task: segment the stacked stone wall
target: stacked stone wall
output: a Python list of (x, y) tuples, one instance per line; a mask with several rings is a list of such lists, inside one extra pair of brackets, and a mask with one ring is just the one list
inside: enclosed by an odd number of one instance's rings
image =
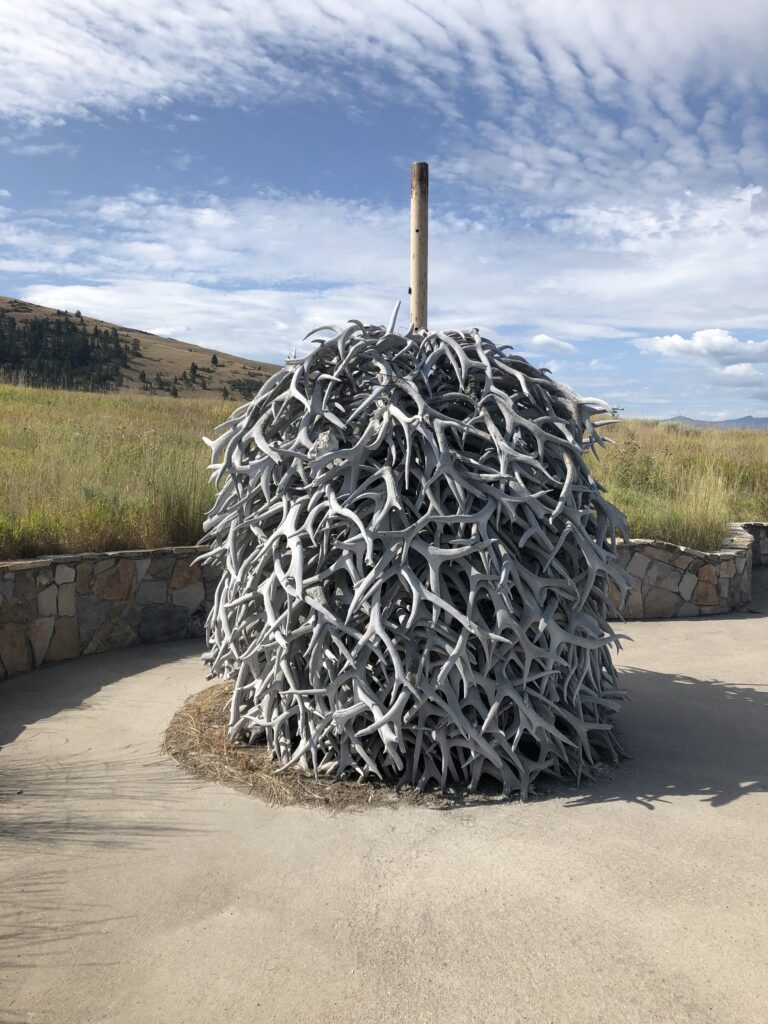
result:
[(205, 620), (216, 586), (216, 575), (192, 562), (202, 551), (194, 546), (140, 551), (67, 555), (25, 561), (0, 563), (0, 676), (15, 674), (50, 663), (139, 644), (203, 636)]
[[(141, 551), (76, 554), (0, 564), (0, 678), (67, 659), (142, 644), (203, 636), (217, 581), (215, 570), (194, 563), (204, 549), (193, 547), (178, 547)], [(620, 545), (619, 560), (632, 579), (632, 588), (621, 614), (628, 619), (687, 617), (723, 613), (741, 608), (750, 600), (752, 564), (768, 564), (768, 523), (734, 524), (720, 552), (702, 552), (662, 542), (639, 539)]]
[(753, 537), (752, 551), (752, 560), (753, 566), (768, 566), (768, 522), (749, 522), (742, 524), (743, 528)]
[(621, 612), (625, 619), (663, 619), (725, 613), (743, 608), (751, 599), (752, 554), (752, 536), (739, 524), (732, 525), (720, 551), (704, 552), (663, 542), (643, 539), (634, 539), (619, 545), (619, 562), (629, 575), (633, 585)]

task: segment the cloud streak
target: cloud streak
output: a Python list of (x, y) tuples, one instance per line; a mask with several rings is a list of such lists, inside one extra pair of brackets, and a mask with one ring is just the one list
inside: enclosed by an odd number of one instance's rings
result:
[(703, 360), (720, 364), (720, 372), (729, 376), (745, 376), (753, 363), (768, 363), (768, 340), (759, 341), (749, 340), (740, 341), (729, 332), (719, 328), (697, 330), (689, 339), (678, 334), (658, 336), (650, 339), (640, 339), (635, 343), (642, 352), (652, 352), (668, 358), (684, 361)]
[[(451, 197), (432, 212), (430, 317), (433, 325), (478, 326), (535, 354), (555, 353), (565, 369), (595, 376), (583, 340), (602, 339), (605, 346), (639, 337), (621, 351), (653, 367), (663, 360), (673, 395), (683, 394), (683, 366), (697, 367), (699, 389), (763, 387), (756, 374), (768, 341), (741, 341), (734, 331), (765, 337), (764, 269), (768, 262), (767, 140), (766, 127), (768, 7), (760, 0), (628, 4), (623, 0), (484, 0), (483, 4), (413, 0), (319, 0), (210, 3), (206, 1), (39, 0), (22, 17), (0, 14), (0, 119), (0, 141), (12, 166), (23, 165), (12, 204), (1, 204), (0, 269), (31, 300), (85, 309), (112, 319), (266, 358), (279, 358), (310, 325), (353, 315), (381, 322), (407, 287), (407, 212), (405, 207), (317, 195), (310, 166), (296, 193), (224, 183), (231, 169), (212, 165), (220, 107), (249, 118), (257, 107), (294, 106), (333, 107), (375, 125), (382, 109), (416, 106), (428, 125), (435, 193)], [(141, 126), (151, 110), (164, 110), (176, 134), (134, 131), (162, 169), (123, 194), (57, 198), (55, 207), (37, 198), (24, 210), (25, 173), (93, 157), (97, 127), (72, 120)], [(671, 401), (653, 389), (647, 386), (646, 403)], [(182, 133), (195, 121), (194, 138)]]
[(422, 0), (370, 0), (362, 6), (339, 0), (285, 4), (279, 0), (234, 0), (223, 6), (200, 0), (136, 0), (132, 3), (39, 0), (18, 19), (10, 9), (0, 31), (0, 114), (28, 125), (170, 106), (180, 100), (228, 106), (325, 99), (350, 104), (363, 94), (375, 101), (417, 102), (442, 113), (451, 143), (435, 155), (435, 172), (463, 186), (511, 190), (547, 207), (597, 197), (677, 194), (686, 188), (718, 188), (757, 180), (763, 175), (767, 156), (765, 126), (758, 101), (768, 93), (768, 72), (762, 42), (768, 33), (768, 7), (759, 0), (740, 0), (727, 4), (702, 4), (697, 0), (627, 5), (625, 0), (529, 0), (512, 4), (502, 0), (470, 5), (458, 0), (426, 5)]
[[(322, 315), (380, 317), (407, 288), (407, 210), (390, 206), (270, 192), (240, 200), (207, 195), (186, 202), (147, 188), (122, 196), (61, 200), (56, 207), (29, 212), (5, 210), (0, 256), (0, 269), (26, 278), (30, 286), (60, 287), (88, 280), (102, 289), (138, 279), (182, 284), (229, 294), (239, 290), (281, 292), (287, 297), (276, 317), (299, 330), (305, 322), (305, 308), (315, 308), (317, 296), (324, 296)], [(757, 325), (764, 316), (762, 265), (768, 265), (768, 232), (764, 215), (729, 222), (727, 236), (713, 234), (707, 217), (669, 238), (663, 252), (652, 249), (629, 252), (607, 245), (577, 219), (550, 232), (545, 220), (534, 238), (493, 210), (471, 218), (443, 210), (433, 215), (431, 233), (431, 309), (434, 322), (474, 325), (530, 339), (530, 348), (567, 353), (578, 338), (623, 336), (671, 323), (693, 329), (692, 337), (669, 333), (638, 342), (641, 350), (665, 356), (719, 358), (722, 363), (754, 361), (768, 343), (745, 344), (723, 332)], [(720, 325), (721, 332), (698, 329), (703, 316)], [(714, 275), (712, 265), (726, 247), (730, 255)], [(740, 212), (740, 196), (730, 202)]]

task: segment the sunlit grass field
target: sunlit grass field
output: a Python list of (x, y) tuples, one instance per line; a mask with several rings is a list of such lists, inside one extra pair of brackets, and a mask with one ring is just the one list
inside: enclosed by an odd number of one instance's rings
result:
[[(200, 439), (231, 413), (233, 403), (129, 394), (95, 394), (0, 385), (0, 557), (5, 559), (73, 551), (97, 551), (196, 543), (213, 496), (207, 470), (207, 449)], [(609, 497), (627, 513), (631, 536), (661, 539), (702, 549), (718, 548), (730, 520), (768, 520), (768, 432), (696, 430), (629, 419), (604, 430), (615, 440), (594, 465), (595, 476), (607, 489)]]
[(194, 543), (200, 538), (202, 522), (213, 495), (206, 468), (208, 450), (201, 440), (236, 407), (230, 402), (123, 394), (101, 394), (0, 385), (0, 559), (75, 551), (98, 551)]
[(702, 550), (718, 549), (730, 521), (768, 520), (768, 431), (719, 430), (711, 428), (697, 429), (651, 421), (625, 420), (602, 430), (615, 442), (599, 452), (599, 461), (591, 460), (594, 476), (607, 489), (608, 497), (627, 514), (630, 536), (668, 541)]

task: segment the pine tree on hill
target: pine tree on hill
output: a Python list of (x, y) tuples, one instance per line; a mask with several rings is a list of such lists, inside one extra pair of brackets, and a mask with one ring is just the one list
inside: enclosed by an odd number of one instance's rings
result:
[(56, 317), (44, 316), (18, 321), (0, 310), (0, 363), (7, 377), (26, 380), (31, 386), (60, 386), (79, 389), (106, 390), (120, 385), (122, 378), (121, 370), (128, 365), (129, 354), (127, 345), (121, 341), (116, 331), (111, 333), (94, 328), (90, 333), (82, 318), (74, 317), (63, 311), (57, 311)]

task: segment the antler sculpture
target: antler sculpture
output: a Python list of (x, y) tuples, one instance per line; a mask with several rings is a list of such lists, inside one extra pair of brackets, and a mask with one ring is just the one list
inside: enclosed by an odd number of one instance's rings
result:
[(615, 760), (619, 749), (610, 724), (621, 700), (609, 649), (619, 641), (607, 622), (610, 584), (623, 596), (626, 578), (616, 563), (616, 532), (625, 532), (624, 517), (604, 498), (582, 455), (603, 442), (591, 417), (610, 408), (598, 399), (582, 398), (524, 359), (480, 336), (477, 331), (404, 334), (355, 321), (273, 375), (250, 403), (236, 410), (210, 444), (218, 497), (205, 525), (212, 548), (206, 558), (223, 571), (207, 625), (211, 674), (236, 678), (229, 736), (252, 744), (264, 740), (280, 765), (343, 777), (371, 778), (418, 786), (466, 784), (474, 789), (487, 776), (525, 798), (533, 781), (543, 773), (580, 777), (601, 753)]

